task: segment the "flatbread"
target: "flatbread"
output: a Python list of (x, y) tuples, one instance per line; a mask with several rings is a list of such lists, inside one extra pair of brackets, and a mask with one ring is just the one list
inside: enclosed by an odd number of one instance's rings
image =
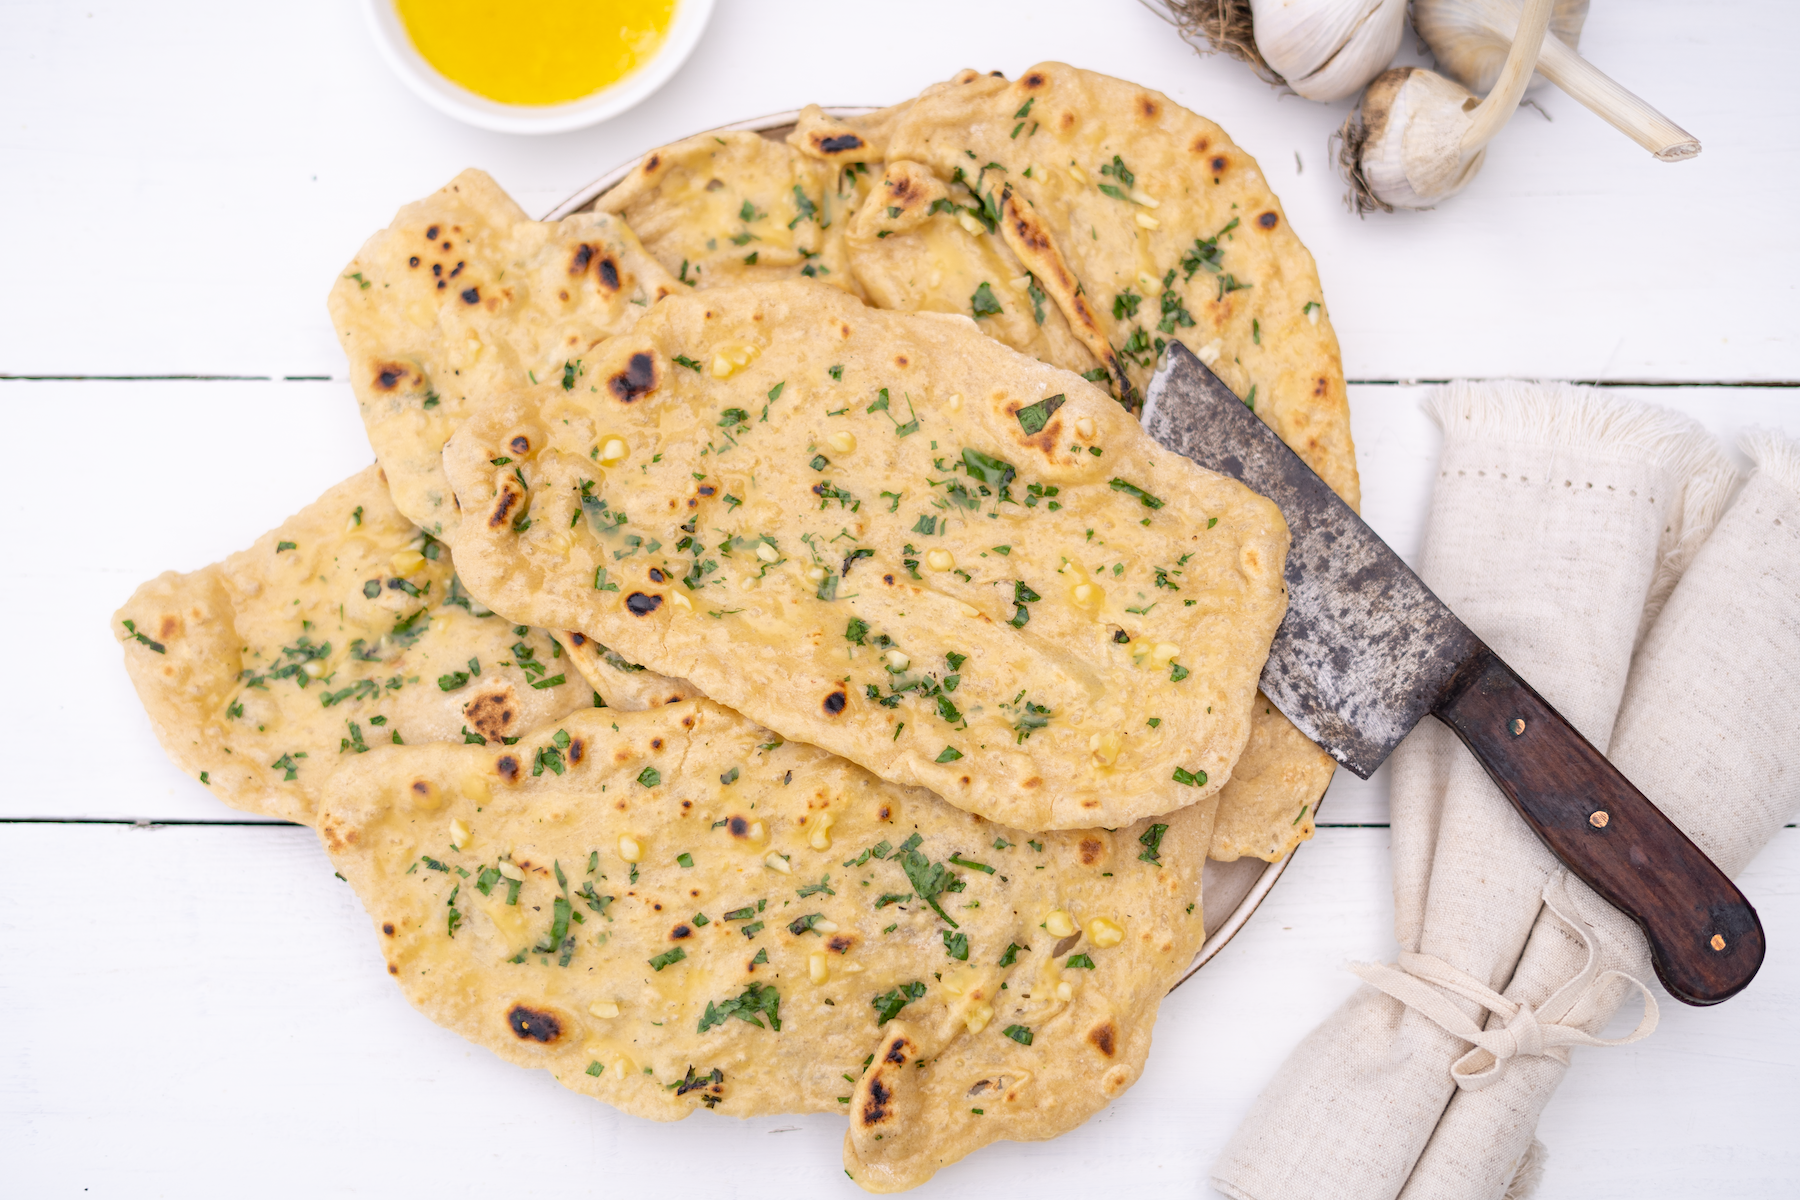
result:
[(843, 233), (848, 216), (858, 208), (869, 187), (869, 173), (861, 163), (824, 162), (797, 148), (750, 132), (699, 135), (647, 154), (627, 178), (600, 198), (598, 208), (623, 216), (657, 260), (683, 283), (698, 289), (805, 277), (853, 292), (857, 289), (848, 269)]
[[(1354, 508), (1360, 495), (1340, 360), (1312, 259), (1293, 233), (1255, 163), (1216, 126), (1146, 88), (1051, 62), (1029, 70), (1017, 84), (967, 71), (928, 92), (888, 130), (886, 179), (902, 182), (904, 195), (926, 197), (922, 222), (911, 205), (884, 204), (878, 187), (851, 226), (852, 267), (873, 301), (901, 309), (946, 309), (978, 270), (1010, 313), (981, 320), (982, 329), (1023, 351), (1078, 372), (1097, 372), (1095, 355), (1115, 351), (1107, 366), (1124, 373), (1120, 395), (1135, 401), (1167, 338), (1189, 344)], [(1226, 862), (1247, 853), (1275, 862), (1312, 834), (1313, 813), (1335, 767), (1329, 755), (1305, 739), (1272, 705), (1258, 704), (1249, 744), (1221, 798), (1212, 857)], [(1034, 293), (1007, 305), (1001, 276), (1017, 261), (1012, 244), (1033, 261), (1026, 286), (1057, 301), (1039, 306)], [(1024, 312), (1050, 307), (1035, 343), (1019, 336)], [(934, 278), (934, 273), (955, 284), (922, 295), (892, 282)], [(1114, 174), (1112, 154), (1120, 154), (1130, 178)], [(865, 227), (890, 229), (887, 236), (857, 236)], [(1068, 325), (1072, 319), (1087, 333), (1085, 346)], [(1154, 209), (1130, 200), (1132, 194), (1157, 200)], [(1149, 230), (1136, 220), (1140, 211), (1158, 224)]]
[(915, 162), (887, 163), (881, 178), (850, 223), (847, 237), (853, 270), (871, 305), (897, 311), (954, 313), (971, 316), (985, 333), (1020, 352), (1105, 383), (1106, 371), (1070, 329), (1067, 321), (1001, 237), (992, 236), (965, 208), (951, 204), (949, 187)]
[(1314, 834), (1317, 804), (1331, 781), (1337, 763), (1330, 755), (1310, 741), (1259, 691), (1249, 740), (1221, 796), (1209, 858), (1229, 862), (1246, 855), (1275, 863)]
[(128, 672), (166, 753), (231, 807), (310, 825), (324, 779), (342, 763), (379, 744), (503, 739), (593, 704), (593, 690), (567, 667), (557, 644), (542, 632), (514, 626), (473, 600), (456, 578), (448, 546), (426, 536), (394, 508), (378, 467), (371, 466), (334, 488), (247, 549), (191, 574), (168, 572), (141, 586), (113, 618)]
[(660, 675), (630, 661), (607, 646), (577, 631), (558, 631), (555, 636), (577, 671), (605, 701), (607, 705), (630, 710), (641, 710), (700, 696), (700, 692), (687, 682)]
[(349, 362), (350, 379), (375, 453), (387, 473), (395, 504), (412, 522), (441, 535), (454, 526), (457, 515), (442, 473), (440, 448), (486, 390), (534, 379), (590, 387), (580, 362), (597, 341), (628, 329), (651, 302), (679, 287), (649, 256), (623, 221), (604, 213), (584, 213), (553, 224), (532, 221), (485, 173), (468, 169), (432, 196), (404, 207), (388, 228), (370, 238), (332, 286), (328, 308)]
[[(704, 1106), (735, 1116), (799, 1112), (846, 1112), (845, 1170), (868, 1191), (902, 1191), (990, 1141), (1052, 1138), (1091, 1117), (1138, 1078), (1159, 1004), (1201, 944), (1200, 870), (1210, 835), (1212, 802), (1195, 803), (1154, 826), (1039, 834), (983, 822), (918, 789), (898, 788), (816, 748), (786, 742), (706, 700), (628, 714), (589, 709), (537, 730), (512, 747), (383, 747), (349, 764), (332, 779), (318, 826), (324, 846), (369, 911), (390, 972), (410, 1001), (433, 1020), (518, 1065), (547, 1070), (564, 1086), (646, 1119), (677, 1120)], [(1061, 939), (1046, 930), (1054, 911), (1070, 915), (1076, 934)], [(624, 861), (625, 837), (636, 841), (636, 865)], [(1098, 918), (1123, 935), (1110, 945)]]
[(1256, 410), (1340, 495), (1355, 505), (1358, 491), (1340, 360), (1312, 257), (1296, 237), (1255, 162), (1214, 124), (1148, 88), (1057, 63), (1030, 68), (1017, 82), (965, 72), (954, 82), (929, 87), (896, 123), (887, 144), (889, 162), (910, 161), (928, 168), (968, 204), (980, 205), (1000, 236), (1051, 297), (1092, 354), (1113, 369), (1120, 396), (1134, 404), (1154, 367), (1160, 340), (1182, 339), (1228, 384)]
[(899, 104), (853, 117), (838, 117), (827, 114), (820, 105), (811, 104), (802, 109), (793, 129), (785, 139), (786, 143), (809, 157), (842, 166), (880, 163), (886, 156), (887, 140), (897, 122), (911, 106), (911, 99)]
[(959, 317), (879, 313), (832, 289), (796, 282), (669, 298), (592, 358), (602, 392), (527, 389), (494, 398), (446, 447), (446, 467), (465, 510), (454, 544), (465, 580), (486, 602), (519, 621), (579, 630), (784, 734), (834, 751), (894, 782), (928, 787), (960, 808), (1027, 829), (1119, 826), (1191, 803), (1219, 789), (1246, 742), (1256, 681), (1284, 606), (1285, 524), (1271, 502), (1158, 446), (1097, 386), (1006, 350)]

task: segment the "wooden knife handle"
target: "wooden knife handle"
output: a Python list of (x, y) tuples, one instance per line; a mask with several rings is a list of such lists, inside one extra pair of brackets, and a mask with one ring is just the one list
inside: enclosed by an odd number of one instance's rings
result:
[(1549, 849), (1573, 873), (1644, 929), (1658, 977), (1672, 997), (1690, 1005), (1710, 1005), (1726, 1000), (1747, 986), (1762, 964), (1766, 943), (1757, 913), (1726, 875), (1686, 836), (1541, 697), (1492, 652), (1487, 649), (1460, 674), (1465, 684), (1433, 713), (1452, 728)]

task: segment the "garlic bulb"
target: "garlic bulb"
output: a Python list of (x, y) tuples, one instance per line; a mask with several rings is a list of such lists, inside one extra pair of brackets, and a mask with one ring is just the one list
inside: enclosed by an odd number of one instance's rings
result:
[[(1439, 71), (1479, 95), (1491, 91), (1511, 42), (1510, 32), (1497, 36), (1495, 18), (1505, 12), (1505, 29), (1513, 28), (1518, 18), (1518, 3), (1506, 0), (1496, 4), (1488, 0), (1411, 0), (1410, 13), (1416, 31), (1432, 50)], [(1578, 45), (1589, 7), (1589, 0), (1554, 0), (1549, 32), (1571, 49)], [(1542, 59), (1532, 83), (1533, 88), (1544, 81)], [(1547, 44), (1544, 55), (1551, 53)]]
[(1530, 79), (1546, 32), (1553, 0), (1527, 0), (1514, 39), (1494, 87), (1485, 99), (1479, 99), (1464, 87), (1433, 72), (1411, 67), (1386, 71), (1375, 80), (1343, 128), (1345, 164), (1350, 173), (1353, 202), (1358, 211), (1426, 208), (1461, 191), (1479, 170), (1488, 144), (1514, 112)]
[(1263, 57), (1299, 96), (1328, 103), (1353, 95), (1391, 63), (1400, 45), (1405, 19), (1405, 0), (1251, 0), (1255, 42)]
[[(1537, 65), (1538, 72), (1661, 159), (1670, 162), (1693, 157), (1701, 151), (1699, 141), (1592, 66), (1573, 49), (1586, 16), (1587, 0), (1556, 0), (1556, 10)], [(1416, 29), (1434, 53), (1439, 67), (1452, 78), (1478, 92), (1491, 88), (1513, 38), (1520, 12), (1518, 0), (1413, 0), (1412, 14)]]

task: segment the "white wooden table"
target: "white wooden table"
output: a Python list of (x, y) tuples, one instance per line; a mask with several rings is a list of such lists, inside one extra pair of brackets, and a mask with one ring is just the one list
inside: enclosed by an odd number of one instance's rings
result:
[[(1694, 415), (1728, 440), (1755, 423), (1800, 432), (1800, 221), (1790, 48), (1800, 41), (1800, 6), (1639, 0), (1596, 3), (1583, 50), (1704, 140), (1698, 162), (1662, 166), (1555, 91), (1513, 121), (1472, 189), (1439, 212), (1358, 220), (1345, 213), (1325, 142), (1345, 110), (1277, 96), (1232, 61), (1198, 58), (1133, 0), (859, 6), (725, 0), (694, 57), (659, 96), (602, 128), (540, 140), (474, 132), (425, 109), (382, 67), (352, 0), (291, 4), (0, 1), (0, 404), (11, 480), (0, 616), (14, 646), (0, 711), (10, 745), (0, 807), (0, 1194), (190, 1195), (511, 1194), (545, 1180), (574, 1195), (845, 1195), (838, 1116), (738, 1121), (703, 1114), (675, 1127), (631, 1120), (470, 1046), (412, 1012), (387, 980), (364, 916), (307, 831), (241, 819), (165, 762), (125, 678), (107, 618), (137, 583), (166, 568), (193, 569), (242, 546), (370, 458), (324, 309), (325, 289), (365, 236), (466, 165), (483, 166), (535, 212), (634, 153), (702, 127), (807, 103), (891, 102), (965, 66), (1016, 72), (1049, 57), (1140, 80), (1217, 120), (1260, 161), (1319, 265), (1343, 347), (1369, 520), (1405, 554), (1417, 549), (1437, 447), (1416, 380), (1519, 376), (1593, 380)], [(995, 1145), (942, 1174), (920, 1195), (1195, 1195), (1222, 1142), (1295, 1041), (1353, 989), (1344, 960), (1392, 957), (1385, 785), (1339, 775), (1320, 830), (1244, 933), (1165, 1005), (1142, 1082), (1084, 1128), (1048, 1145)], [(1666, 1002), (1660, 1032), (1630, 1049), (1584, 1053), (1542, 1122), (1551, 1162), (1541, 1197), (1790, 1196), (1799, 1191), (1800, 830), (1787, 829), (1741, 880), (1766, 922), (1771, 957), (1748, 993), (1711, 1012)]]

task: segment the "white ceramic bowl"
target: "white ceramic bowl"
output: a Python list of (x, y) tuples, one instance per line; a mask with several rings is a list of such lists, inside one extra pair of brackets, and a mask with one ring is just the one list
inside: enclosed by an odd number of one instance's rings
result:
[(713, 14), (714, 0), (678, 0), (670, 28), (655, 56), (624, 78), (581, 99), (555, 105), (536, 106), (505, 104), (483, 97), (443, 77), (414, 47), (392, 0), (364, 0), (365, 15), (382, 57), (413, 92), (439, 111), (475, 126), (496, 132), (538, 134), (557, 133), (586, 127), (630, 109), (658, 90), (688, 58)]

